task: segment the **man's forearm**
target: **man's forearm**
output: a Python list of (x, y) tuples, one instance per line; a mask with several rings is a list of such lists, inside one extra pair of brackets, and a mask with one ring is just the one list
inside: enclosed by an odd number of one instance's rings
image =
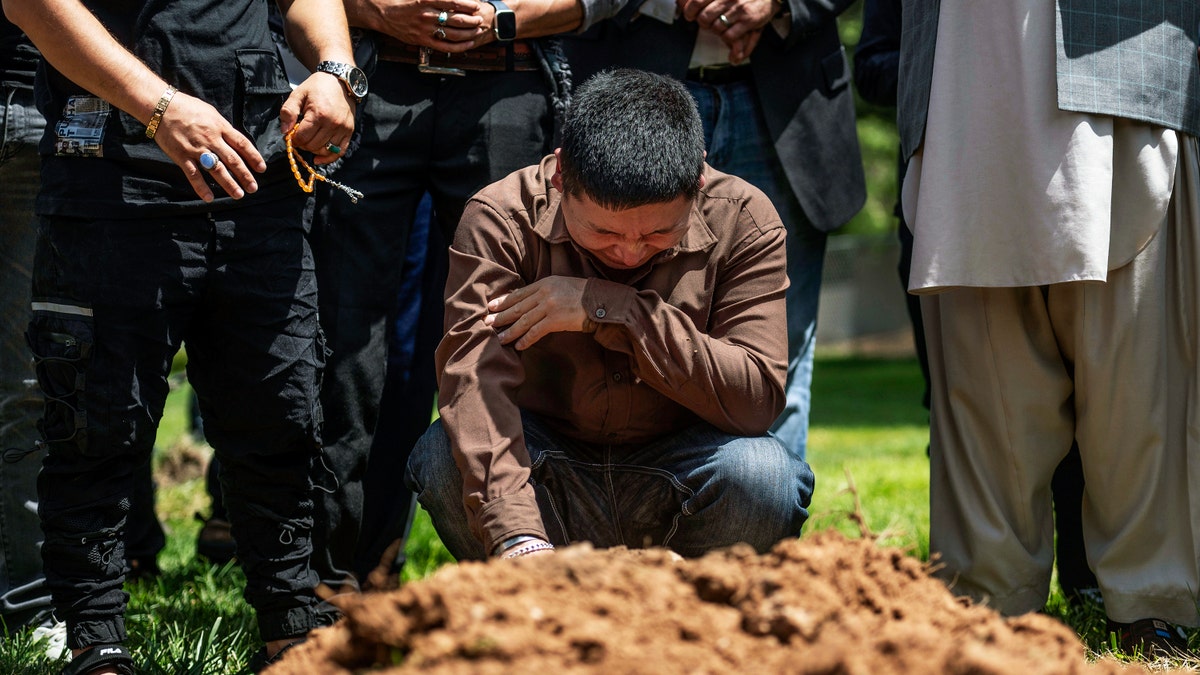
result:
[[(505, 2), (517, 17), (517, 37), (521, 39), (550, 35), (573, 30), (579, 27), (584, 17), (583, 0), (514, 0)], [(350, 25), (373, 30), (402, 39), (395, 29), (405, 10), (403, 0), (346, 0), (345, 8)], [(477, 0), (447, 0), (430, 6), (434, 9), (442, 9), (450, 13), (468, 13), (481, 15), (487, 28), (495, 17), (492, 7)], [(494, 39), (489, 31), (477, 41), (479, 45)]]
[(513, 0), (506, 3), (515, 14), (517, 19), (517, 37), (523, 39), (556, 34), (574, 30), (578, 28), (583, 18), (583, 3), (579, 0)]
[(285, 30), (289, 45), (300, 61), (312, 71), (324, 59), (353, 64), (353, 49), (350, 41), (345, 7), (340, 0), (279, 0), (279, 5), (285, 20)]
[(50, 65), (75, 83), (142, 122), (148, 123), (168, 84), (115, 39), (95, 16), (77, 0), (4, 0), (3, 7), (8, 18), (25, 32)]

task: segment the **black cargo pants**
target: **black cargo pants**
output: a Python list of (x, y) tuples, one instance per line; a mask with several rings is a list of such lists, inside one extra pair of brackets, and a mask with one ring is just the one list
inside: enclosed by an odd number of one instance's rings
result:
[(307, 201), (303, 196), (220, 211), (140, 220), (110, 220), (49, 217), (41, 220), (33, 277), (33, 317), (27, 334), (46, 404), (40, 428), (48, 447), (39, 481), (39, 511), (45, 536), (42, 559), (58, 616), (67, 623), (70, 648), (123, 641), (126, 595), (123, 591), (124, 530), (136, 467), (149, 458), (167, 395), (172, 358), (186, 340), (189, 378), (199, 396), (208, 439), (222, 463), (222, 481), (239, 556), (247, 578), (245, 597), (256, 610), (263, 640), (299, 636), (321, 622), (312, 590), (317, 581), (310, 568), (314, 474), (320, 463), (319, 379), (325, 354), (318, 326), (316, 281), (305, 229)]

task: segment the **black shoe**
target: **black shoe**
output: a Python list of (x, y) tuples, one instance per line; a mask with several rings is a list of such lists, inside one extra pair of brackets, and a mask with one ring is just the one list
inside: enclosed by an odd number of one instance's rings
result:
[(68, 663), (61, 672), (61, 675), (84, 675), (104, 666), (115, 668), (122, 675), (135, 675), (134, 665), (128, 650), (121, 644), (98, 644), (85, 651)]
[(205, 518), (198, 513), (194, 517), (204, 524), (197, 537), (197, 555), (204, 557), (214, 564), (222, 565), (235, 558), (236, 552), (236, 543), (231, 534), (231, 526), (229, 521), (215, 517)]
[(1187, 639), (1182, 629), (1159, 619), (1148, 618), (1128, 623), (1120, 623), (1109, 620), (1107, 625), (1109, 633), (1117, 635), (1117, 645), (1126, 655), (1140, 655), (1152, 658), (1166, 657), (1171, 658), (1196, 658), (1188, 649)]
[(262, 647), (259, 651), (254, 654), (249, 661), (248, 666), (252, 673), (260, 673), (268, 667), (277, 663), (283, 658), (285, 654), (293, 648), (305, 642), (307, 638), (300, 638), (286, 645), (277, 652), (274, 656), (268, 657), (266, 646)]

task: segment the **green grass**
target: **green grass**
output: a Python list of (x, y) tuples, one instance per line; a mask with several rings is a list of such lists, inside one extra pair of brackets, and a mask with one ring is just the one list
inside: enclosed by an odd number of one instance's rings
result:
[(920, 403), (922, 388), (921, 375), (913, 360), (866, 360), (862, 359), (819, 359), (815, 367), (808, 457), (817, 479), (811, 515), (806, 531), (836, 529), (850, 536), (859, 536), (863, 531), (854, 514), (861, 513), (867, 530), (880, 536), (881, 544), (897, 546), (923, 558), (928, 556), (928, 504), (927, 415)]
[[(864, 529), (879, 537), (880, 543), (905, 550), (922, 559), (928, 559), (928, 504), (927, 415), (919, 403), (922, 383), (915, 359), (888, 360), (819, 356), (815, 367), (809, 459), (817, 476), (817, 487), (806, 534), (833, 528), (853, 537), (861, 536)], [(159, 558), (164, 574), (154, 581), (130, 584), (129, 626), (130, 646), (143, 672), (154, 674), (226, 675), (243, 671), (246, 659), (260, 646), (250, 609), (240, 597), (245, 580), (236, 564), (217, 568), (195, 558), (194, 542), (199, 526), (192, 514), (208, 507), (202, 480), (196, 477), (160, 486), (157, 507), (168, 533), (167, 546)], [(407, 551), (410, 561), (403, 574), (404, 581), (420, 580), (451, 560), (422, 510), (417, 516)], [(1049, 601), (1046, 612), (1067, 622), (1080, 633), (1094, 655), (1110, 655), (1102, 610), (1094, 606), (1070, 607), (1056, 590)], [(41, 675), (58, 672), (23, 630), (0, 642), (0, 674)], [(159, 466), (190, 449), (181, 439), (185, 432), (184, 387), (171, 395), (160, 436)], [(1191, 632), (1192, 645), (1200, 644), (1200, 631)]]

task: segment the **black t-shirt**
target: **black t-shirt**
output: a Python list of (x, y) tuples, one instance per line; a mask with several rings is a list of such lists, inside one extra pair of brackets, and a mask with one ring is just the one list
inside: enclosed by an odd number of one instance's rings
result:
[(0, 84), (7, 86), (32, 87), (39, 55), (28, 39), (19, 28), (0, 15)]
[[(268, 28), (267, 0), (84, 0), (86, 4), (114, 36), (152, 70), (183, 92), (208, 102), (255, 143), (268, 165), (267, 173), (255, 176), (260, 190), (244, 200), (262, 201), (300, 193), (288, 165), (278, 119), (279, 108), (291, 91)], [(206, 205), (197, 196), (178, 166), (146, 135), (143, 122), (105, 103), (45, 64), (37, 79), (38, 106), (47, 120), (47, 132), (42, 141), (43, 187), (37, 201), (38, 214), (86, 217), (137, 218), (231, 207), (238, 204), (211, 182), (216, 201)]]

